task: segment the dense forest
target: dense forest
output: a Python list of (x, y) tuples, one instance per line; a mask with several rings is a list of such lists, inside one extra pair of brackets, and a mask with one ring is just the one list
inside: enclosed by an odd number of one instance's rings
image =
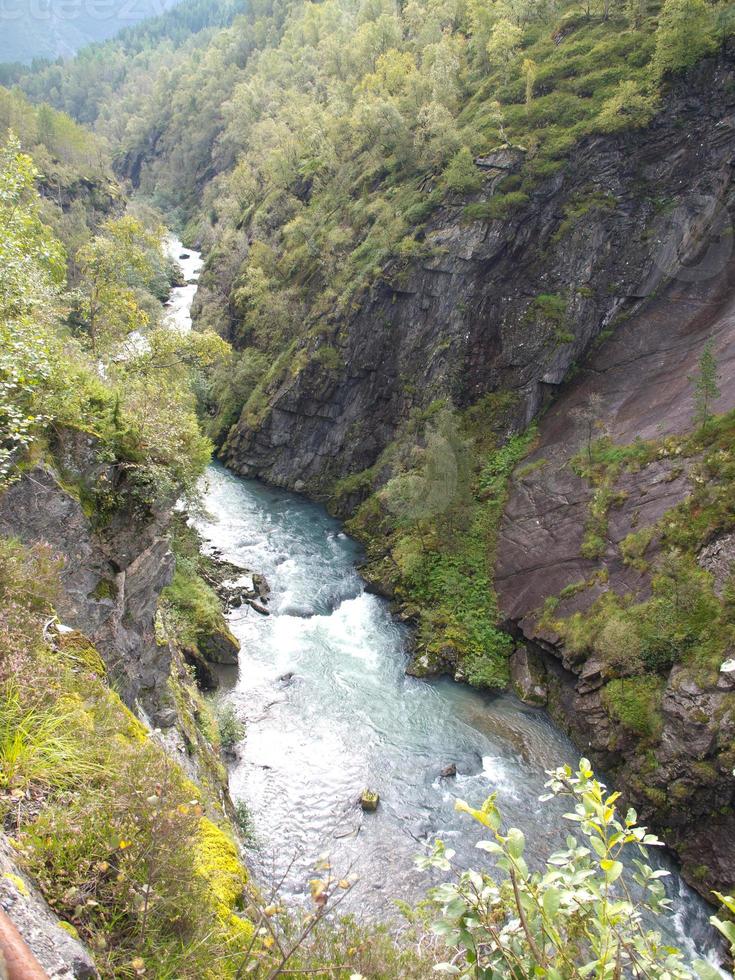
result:
[[(415, 0), (399, 5), (383, 0), (186, 0), (68, 60), (3, 65), (0, 77), (0, 258), (0, 869), (15, 902), (49, 906), (86, 974), (114, 977), (430, 977), (722, 977), (712, 963), (677, 953), (651, 924), (670, 907), (649, 849), (661, 843), (642, 824), (651, 824), (682, 859), (685, 879), (720, 910), (712, 922), (735, 951), (735, 788), (735, 544), (733, 409), (730, 334), (735, 5), (721, 0)], [(397, 931), (336, 914), (356, 880), (320, 859), (303, 908), (266, 891), (248, 872), (251, 814), (229, 796), (226, 765), (245, 734), (233, 710), (204, 696), (218, 665), (237, 662), (238, 641), (225, 622), (224, 571), (185, 519), (202, 507), (202, 475), (215, 454), (238, 475), (260, 478), (323, 502), (364, 546), (363, 578), (411, 628), (411, 673), (446, 674), (484, 690), (512, 689), (528, 705), (541, 706), (611, 775), (627, 806), (595, 779), (590, 761), (549, 771), (547, 801), (567, 796), (580, 836), (542, 862), (527, 858), (524, 832), (504, 824), (498, 800), (456, 802), (488, 838), (477, 844), (503, 871), (458, 869), (440, 839), (418, 861), (438, 885)], [(163, 304), (181, 278), (167, 229), (204, 254), (189, 333), (170, 329)]]

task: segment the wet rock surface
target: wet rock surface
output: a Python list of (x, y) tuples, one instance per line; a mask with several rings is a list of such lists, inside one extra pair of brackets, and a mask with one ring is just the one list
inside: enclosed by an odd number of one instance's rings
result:
[(218, 552), (213, 551), (202, 556), (202, 576), (214, 590), (222, 601), (226, 611), (239, 608), (244, 604), (249, 604), (259, 612), (267, 615), (269, 611), (267, 607), (271, 590), (266, 578), (261, 574), (223, 559)]
[(511, 657), (510, 668), (512, 688), (519, 698), (525, 703), (542, 706), (546, 703), (548, 695), (544, 665), (539, 657), (532, 651), (525, 647), (521, 647), (515, 651)]

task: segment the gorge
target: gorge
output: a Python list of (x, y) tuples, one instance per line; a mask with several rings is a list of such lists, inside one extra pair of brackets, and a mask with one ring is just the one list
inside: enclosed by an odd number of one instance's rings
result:
[(0, 901), (49, 975), (225, 980), (296, 975), (421, 979), (438, 971), (471, 979), (540, 975), (550, 980), (721, 977), (735, 945), (735, 469), (735, 197), (735, 7), (726, 0), (629, 0), (604, 4), (518, 0), (252, 0), (183, 0), (176, 9), (66, 61), (3, 66), (0, 218)]

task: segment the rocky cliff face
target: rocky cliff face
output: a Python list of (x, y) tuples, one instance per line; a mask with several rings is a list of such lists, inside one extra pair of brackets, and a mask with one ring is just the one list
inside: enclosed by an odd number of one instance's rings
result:
[[(305, 368), (275, 379), (268, 392), (268, 407), (255, 424), (245, 416), (232, 431), (224, 451), (226, 462), (243, 475), (258, 475), (275, 483), (324, 495), (333, 479), (371, 466), (410, 410), (449, 396), (461, 407), (490, 391), (511, 391), (517, 399), (508, 425), (520, 430), (547, 404), (596, 339), (645, 303), (670, 276), (677, 262), (698, 250), (702, 234), (717, 220), (730, 183), (735, 141), (731, 57), (721, 62), (704, 64), (686, 81), (673, 86), (656, 121), (645, 130), (585, 140), (561, 170), (541, 183), (520, 207), (505, 192), (518, 185), (523, 153), (503, 150), (481, 161), (486, 186), (474, 203), (498, 217), (481, 219), (467, 217), (465, 200), (448, 201), (430, 220), (420, 260), (392, 264), (350, 317), (334, 320), (330, 334), (310, 342)], [(319, 347), (333, 347), (338, 356), (320, 357)]]
[[(554, 623), (588, 611), (604, 593), (614, 592), (630, 601), (647, 599), (662, 544), (661, 525), (675, 506), (689, 499), (699, 481), (698, 456), (684, 457), (675, 441), (692, 426), (692, 379), (705, 341), (713, 341), (720, 374), (720, 397), (714, 408), (723, 412), (735, 407), (735, 264), (729, 256), (729, 239), (706, 239), (699, 260), (681, 268), (678, 278), (638, 315), (628, 320), (592, 357), (541, 422), (539, 445), (513, 483), (498, 541), (496, 588), (508, 628), (532, 650), (545, 654), (550, 708), (555, 718), (592, 752), (648, 820), (667, 830), (666, 837), (682, 856), (686, 877), (707, 896), (710, 887), (729, 893), (735, 882), (735, 782), (732, 777), (735, 724), (735, 676), (727, 671), (704, 674), (689, 664), (675, 665), (666, 677), (661, 703), (662, 726), (653, 743), (634, 735), (609, 712), (602, 693), (609, 674), (600, 658), (575, 655), (543, 614), (545, 603), (557, 596)], [(647, 464), (619, 476), (608, 490), (613, 498), (600, 555), (586, 558), (584, 542), (595, 490), (569, 463), (576, 454), (584, 456), (585, 426), (576, 420), (592, 396), (599, 399), (599, 422), (615, 445), (632, 445), (637, 438), (666, 444)], [(699, 562), (723, 585), (732, 568), (731, 536), (723, 535), (699, 551)], [(625, 539), (649, 531), (644, 563), (626, 560)]]
[[(56, 465), (37, 465), (25, 473), (0, 496), (0, 534), (17, 538), (27, 545), (46, 543), (61, 562), (61, 590), (56, 605), (61, 621), (88, 635), (103, 656), (123, 698), (130, 707), (139, 703), (155, 723), (171, 724), (175, 716), (165, 697), (170, 668), (170, 647), (156, 642), (154, 619), (159, 593), (172, 580), (173, 560), (164, 531), (169, 514), (165, 507), (159, 513), (137, 508), (121, 491), (120, 477), (116, 468), (105, 461), (93, 436), (74, 430), (61, 431), (55, 450)], [(99, 501), (114, 496), (118, 503), (100, 520)]]

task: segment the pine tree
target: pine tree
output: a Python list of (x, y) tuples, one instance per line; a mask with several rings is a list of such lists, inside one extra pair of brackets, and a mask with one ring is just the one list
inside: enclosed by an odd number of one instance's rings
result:
[(714, 352), (713, 343), (710, 339), (704, 346), (698, 365), (698, 373), (690, 378), (694, 385), (694, 403), (695, 407), (694, 420), (698, 426), (706, 426), (712, 417), (712, 406), (721, 393), (718, 386), (719, 376), (716, 358)]

